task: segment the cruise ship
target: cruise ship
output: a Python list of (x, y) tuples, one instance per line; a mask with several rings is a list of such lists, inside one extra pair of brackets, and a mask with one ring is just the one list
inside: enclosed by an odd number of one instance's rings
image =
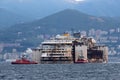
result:
[(41, 43), (40, 47), (33, 49), (32, 56), (33, 61), (35, 61), (42, 64), (49, 63), (47, 64), (52, 63), (64, 63), (62, 64), (67, 63), (104, 63), (102, 62), (107, 63), (108, 61), (108, 47), (106, 46), (96, 44), (96, 42), (93, 38), (89, 37), (85, 37), (81, 36), (80, 32), (76, 33), (70, 34), (69, 33), (65, 33), (61, 35), (57, 35), (54, 37), (52, 37), (48, 40), (46, 40), (42, 42)]

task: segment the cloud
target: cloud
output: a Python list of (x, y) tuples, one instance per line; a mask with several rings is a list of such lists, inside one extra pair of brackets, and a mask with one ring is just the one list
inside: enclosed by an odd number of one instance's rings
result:
[(64, 0), (67, 2), (77, 4), (85, 1), (87, 0)]
[(73, 0), (77, 2), (85, 1), (86, 0)]

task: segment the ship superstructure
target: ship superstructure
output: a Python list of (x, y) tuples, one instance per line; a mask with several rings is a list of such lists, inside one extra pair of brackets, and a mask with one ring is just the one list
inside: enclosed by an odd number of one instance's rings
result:
[(81, 37), (81, 34), (79, 33), (75, 33), (71, 35), (69, 33), (65, 33), (61, 35), (56, 35), (56, 36), (51, 38), (51, 39), (43, 41), (40, 48), (33, 49), (33, 57), (32, 57), (34, 61), (36, 61), (40, 63), (78, 63), (91, 62), (89, 63), (98, 62), (107, 62), (108, 60), (108, 48), (105, 46), (96, 45), (96, 41), (92, 38), (88, 37)]
[(74, 38), (73, 38), (66, 33), (67, 34), (65, 34), (61, 36), (62, 35), (57, 35), (56, 37), (52, 38), (49, 40), (47, 40), (41, 43), (42, 47), (42, 49), (41, 62), (44, 63), (45, 61), (49, 63), (66, 63), (70, 62), (68, 63), (72, 62), (72, 53), (71, 55), (72, 49), (72, 42)]

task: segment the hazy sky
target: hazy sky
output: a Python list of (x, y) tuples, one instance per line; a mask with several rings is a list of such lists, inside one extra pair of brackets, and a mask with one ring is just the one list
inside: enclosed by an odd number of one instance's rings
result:
[[(1, 7), (16, 13), (19, 14), (26, 15), (24, 16), (29, 16), (39, 18), (44, 17), (46, 16), (57, 12), (68, 8), (76, 9), (86, 13), (89, 13), (94, 15), (95, 14), (104, 15), (108, 14), (113, 15), (109, 13), (113, 13), (113, 12), (117, 13), (117, 12), (120, 8), (119, 3), (120, 5), (120, 0), (0, 0), (0, 7)], [(105, 12), (106, 14), (102, 13)]]
[[(67, 8), (71, 8), (73, 7), (73, 3), (74, 4), (81, 2), (77, 0), (78, 1), (68, 0), (0, 0), (0, 7), (4, 8), (13, 12), (18, 13), (23, 15), (28, 14), (25, 16), (29, 15), (39, 17), (37, 16), (41, 17), (44, 15), (45, 16), (49, 14), (47, 13), (51, 14), (62, 10)], [(40, 14), (35, 14), (38, 13)], [(42, 16), (38, 16), (41, 15), (42, 15)], [(22, 13), (23, 12), (25, 13)]]
[[(38, 0), (0, 0), (1, 1), (12, 1), (25, 2), (36, 1)], [(75, 1), (73, 2), (77, 1), (75, 2), (86, 1), (84, 0), (63, 0), (66, 1), (70, 2), (73, 1), (71, 2)], [(59, 0), (55, 0), (57, 1)], [(47, 1), (48, 0), (46, 0), (46, 1)], [(51, 1), (52, 1), (53, 0), (51, 0)]]

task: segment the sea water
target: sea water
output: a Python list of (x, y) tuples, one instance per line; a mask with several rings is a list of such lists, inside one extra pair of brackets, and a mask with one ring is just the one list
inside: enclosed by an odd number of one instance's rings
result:
[(100, 63), (88, 64), (90, 63), (84, 64), (39, 64), (23, 65), (13, 65), (9, 63), (0, 63), (0, 80), (120, 80), (120, 63), (110, 63), (104, 64), (105, 63)]

